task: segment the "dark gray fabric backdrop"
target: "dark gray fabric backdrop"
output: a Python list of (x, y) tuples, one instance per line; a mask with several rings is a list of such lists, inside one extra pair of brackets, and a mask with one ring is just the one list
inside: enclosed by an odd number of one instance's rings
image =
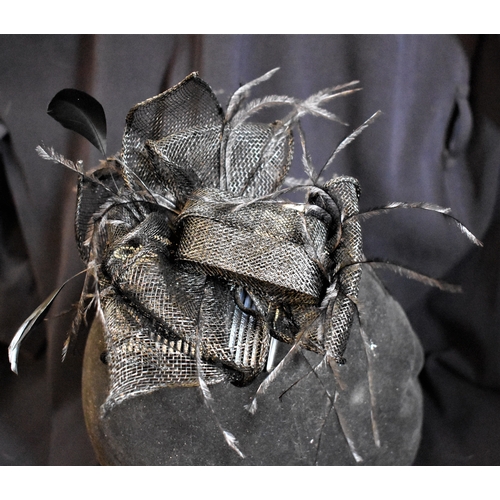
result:
[[(258, 89), (255, 95), (286, 94), (304, 98), (323, 88), (357, 79), (364, 90), (334, 103), (331, 109), (351, 125), (347, 128), (316, 119), (305, 121), (306, 132), (315, 165), (321, 165), (337, 143), (379, 108), (383, 115), (338, 157), (333, 171), (358, 177), (362, 188), (361, 209), (396, 201), (427, 201), (451, 207), (454, 214), (485, 242), (484, 249), (474, 248), (454, 227), (433, 213), (402, 211), (365, 222), (365, 251), (368, 257), (381, 257), (464, 286), (463, 295), (440, 294), (418, 283), (382, 274), (387, 286), (404, 307), (425, 348), (426, 362), (421, 378), (425, 396), (424, 436), (416, 464), (500, 464), (500, 432), (497, 416), (500, 411), (499, 261), (500, 225), (499, 203), (500, 127), (500, 41), (498, 36), (194, 35), (0, 35), (0, 208), (0, 375), (0, 464), (96, 464), (85, 430), (80, 400), (81, 347), (61, 365), (61, 349), (82, 282), (75, 280), (57, 302), (49, 320), (25, 344), (18, 377), (8, 371), (7, 346), (17, 327), (40, 301), (67, 278), (82, 268), (74, 241), (73, 222), (76, 178), (72, 173), (38, 158), (34, 148), (42, 142), (73, 160), (82, 159), (89, 166), (100, 160), (97, 152), (46, 115), (47, 102), (62, 88), (73, 87), (92, 93), (104, 106), (108, 120), (108, 154), (118, 151), (128, 108), (180, 81), (193, 70), (211, 85), (223, 105), (238, 86), (278, 66), (282, 69)], [(301, 177), (300, 163), (296, 161), (291, 175)]]

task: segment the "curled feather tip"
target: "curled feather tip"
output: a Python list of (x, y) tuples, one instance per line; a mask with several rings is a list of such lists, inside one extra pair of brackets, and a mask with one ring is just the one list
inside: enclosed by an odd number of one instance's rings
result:
[(30, 315), (21, 325), (14, 336), (9, 346), (8, 350), (9, 360), (11, 364), (11, 368), (14, 373), (18, 374), (18, 364), (17, 364), (20, 348), (23, 341), (35, 326), (36, 326), (44, 319), (55, 299), (69, 281), (87, 271), (85, 270), (78, 273), (67, 280), (47, 297)]
[(62, 287), (53, 293), (41, 304), (33, 312), (23, 323), (17, 331), (9, 346), (8, 350), (9, 360), (11, 364), (11, 370), (18, 375), (18, 360), (20, 347), (25, 337), (29, 334), (33, 327), (40, 323), (47, 313), (50, 306)]

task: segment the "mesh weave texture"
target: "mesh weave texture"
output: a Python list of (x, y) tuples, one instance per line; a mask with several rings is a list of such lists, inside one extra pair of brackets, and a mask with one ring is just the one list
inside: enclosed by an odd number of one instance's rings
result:
[(195, 73), (173, 88), (134, 107), (128, 114), (121, 155), (106, 162), (90, 182), (84, 177), (80, 182), (76, 220), (78, 247), (96, 283), (98, 301), (104, 326), (111, 385), (105, 409), (127, 398), (163, 387), (199, 385), (201, 377), (208, 385), (230, 380), (237, 385), (247, 384), (264, 370), (272, 337), (316, 351), (342, 364), (361, 276), (362, 244), (359, 222), (349, 218), (358, 213), (359, 186), (354, 178), (337, 177), (318, 189), (324, 202), (289, 203), (271, 196), (278, 189), (289, 171), (293, 148), (292, 135), (293, 120), (265, 124), (239, 120), (235, 125), (225, 117), (211, 90)]

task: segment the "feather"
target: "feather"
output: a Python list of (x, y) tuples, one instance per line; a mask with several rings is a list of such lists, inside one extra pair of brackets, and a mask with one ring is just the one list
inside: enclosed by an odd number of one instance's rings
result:
[(326, 89), (303, 101), (287, 96), (273, 95), (252, 100), (245, 108), (235, 113), (231, 121), (232, 126), (239, 125), (250, 118), (254, 114), (263, 109), (270, 107), (284, 105), (290, 105), (294, 109), (282, 120), (285, 129), (293, 127), (303, 115), (311, 115), (324, 118), (344, 125), (348, 125), (336, 115), (321, 107), (322, 104), (336, 97), (348, 95), (361, 89), (350, 89), (334, 94), (330, 94), (330, 89)]
[(255, 393), (250, 404), (244, 406), (244, 408), (252, 415), (256, 413), (258, 404), (257, 401), (258, 397), (266, 393), (269, 387), (278, 377), (281, 372), (292, 358), (302, 349), (301, 342), (302, 338), (308, 335), (310, 328), (315, 327), (319, 317), (319, 316), (309, 321), (297, 335), (293, 344), (290, 349), (277, 365), (260, 384)]
[(359, 323), (359, 330), (363, 343), (366, 355), (368, 368), (367, 373), (367, 379), (370, 398), (370, 415), (372, 426), (372, 433), (375, 445), (379, 449), (381, 446), (380, 435), (378, 427), (378, 423), (375, 412), (378, 406), (374, 381), (374, 374), (373, 359), (376, 355), (373, 350), (373, 342), (368, 337), (362, 325), (359, 311), (357, 312)]
[(48, 106), (47, 113), (53, 118), (67, 128), (80, 134), (88, 140), (104, 155), (106, 154), (106, 120), (105, 113), (101, 104), (94, 98), (85, 92), (74, 89), (63, 89), (55, 95)]
[(22, 342), (35, 326), (37, 326), (44, 319), (50, 308), (53, 302), (65, 285), (74, 278), (86, 271), (85, 270), (78, 273), (67, 280), (47, 297), (32, 313), (23, 323), (17, 331), (8, 348), (9, 360), (11, 364), (11, 368), (14, 373), (18, 374), (18, 365), (17, 365), (20, 347)]
[(336, 115), (322, 108), (321, 105), (335, 97), (349, 95), (361, 89), (351, 89), (331, 95), (327, 90), (312, 96), (299, 104), (298, 109), (297, 119), (304, 115), (309, 114), (316, 116), (325, 118), (331, 121), (337, 122), (343, 125), (347, 126), (348, 124), (342, 120)]
[[(139, 185), (151, 200), (152, 202), (177, 214), (179, 213), (179, 211), (176, 204), (175, 199), (171, 199), (166, 197), (159, 193), (153, 192), (142, 180), (137, 173), (132, 170), (130, 172)], [(143, 201), (147, 201), (146, 196)]]
[(296, 342), (281, 361), (277, 365), (262, 382), (259, 386), (252, 399), (251, 404), (245, 405), (245, 409), (251, 414), (254, 415), (257, 410), (257, 401), (258, 397), (266, 392), (268, 388), (273, 382), (277, 377), (284, 367), (292, 357), (300, 348), (298, 342)]
[[(327, 411), (324, 419), (319, 430), (319, 434), (317, 440), (316, 454), (315, 458), (314, 465), (318, 465), (318, 461), (319, 453), (321, 449), (322, 439), (324, 431), (329, 419), (329, 417), (333, 409), (335, 412), (334, 405), (334, 404), (329, 401), (327, 401)], [(338, 415), (337, 418), (338, 420)]]
[(358, 79), (350, 82), (332, 87), (326, 88), (310, 96), (307, 101), (323, 103), (331, 100), (340, 96), (345, 95), (352, 92), (361, 90), (361, 88), (353, 89), (347, 91), (343, 90), (351, 87), (360, 83)]
[(36, 146), (37, 153), (42, 159), (52, 161), (61, 164), (66, 167), (72, 170), (80, 175), (84, 175), (83, 166), (81, 162), (74, 163), (73, 161), (69, 160), (59, 153), (58, 153), (51, 147), (47, 147), (43, 145)]
[(230, 448), (234, 450), (242, 459), (246, 458), (245, 456), (239, 448), (238, 442), (233, 434), (223, 427), (217, 415), (215, 407), (215, 402), (204, 376), (201, 355), (201, 346), (203, 333), (203, 317), (201, 312), (204, 296), (199, 306), (197, 326), (196, 343), (196, 348), (195, 352), (198, 378), (199, 386), (206, 406), (212, 414), (213, 417), (216, 424)]
[(201, 360), (199, 356), (199, 348), (197, 345), (197, 351), (198, 379), (200, 388), (205, 404), (212, 414), (215, 422), (217, 426), (223, 435), (226, 442), (242, 459), (246, 458), (242, 451), (240, 450), (238, 442), (233, 434), (229, 430), (224, 429), (215, 411), (215, 402), (202, 372), (201, 364)]
[[(336, 415), (346, 441), (353, 457), (357, 463), (363, 462), (363, 458), (358, 452), (354, 443), (354, 437), (351, 432), (349, 425), (349, 423), (342, 413), (336, 409), (334, 404), (335, 413)], [(336, 392), (335, 397), (335, 402), (337, 402), (339, 394), (340, 393)]]
[(304, 131), (299, 120), (297, 127), (299, 133), (300, 141), (302, 149), (302, 162), (304, 169), (309, 181), (313, 182), (316, 175), (309, 152), (307, 151), (305, 135)]
[(407, 278), (418, 281), (428, 286), (439, 288), (441, 290), (453, 293), (460, 293), (463, 289), (458, 285), (453, 285), (419, 273), (399, 265), (387, 262), (377, 261), (367, 261), (360, 264), (369, 264), (374, 268), (388, 269)]
[(451, 209), (442, 207), (434, 204), (417, 202), (410, 203), (402, 202), (394, 202), (385, 206), (374, 208), (362, 213), (356, 214), (351, 217), (352, 219), (365, 220), (373, 216), (381, 214), (397, 208), (404, 208), (421, 209), (440, 213), (453, 221), (464, 235), (473, 243), (478, 246), (482, 247), (483, 243), (473, 235), (473, 233), (468, 229), (457, 219), (451, 215)]
[(243, 201), (232, 208), (233, 211), (237, 211), (243, 208), (246, 208), (257, 203), (262, 202), (273, 201), (280, 197), (298, 189), (314, 189), (310, 184), (304, 184), (302, 185), (294, 185), (287, 187), (279, 189), (271, 193), (264, 195), (251, 199)]
[[(87, 317), (88, 311), (92, 309), (96, 304), (100, 304), (99, 299), (99, 294), (97, 268), (94, 257), (89, 263), (87, 267), (83, 287), (77, 307), (77, 312), (73, 320), (71, 329), (62, 348), (62, 361), (64, 361), (67, 355), (70, 345), (77, 337), (82, 324), (87, 324)], [(93, 253), (91, 249), (90, 255), (93, 257)]]
[(353, 131), (348, 137), (341, 141), (338, 147), (334, 151), (330, 157), (322, 168), (319, 172), (316, 178), (316, 183), (318, 180), (322, 174), (329, 166), (337, 155), (342, 150), (349, 144), (358, 136), (360, 135), (362, 131), (368, 127), (381, 113), (380, 110), (376, 112), (369, 118), (360, 126)]
[(342, 380), (341, 373), (337, 364), (331, 357), (328, 361), (330, 367), (334, 375), (335, 381), (340, 390), (335, 391), (333, 406), (335, 411), (334, 413), (337, 417), (338, 422), (341, 428), (343, 435), (350, 450), (351, 454), (357, 463), (363, 462), (363, 458), (358, 451), (355, 444), (355, 437), (352, 432), (352, 424), (341, 411), (339, 399), (347, 388), (346, 382)]
[(294, 177), (289, 175), (290, 176), (287, 176), (282, 185), (286, 187), (284, 188), (292, 188), (303, 187), (312, 185), (310, 180), (301, 178)]
[(229, 102), (226, 114), (226, 121), (230, 121), (238, 110), (241, 103), (244, 99), (248, 97), (250, 90), (255, 86), (271, 78), (280, 68), (274, 68), (260, 77), (240, 87), (232, 96)]
[(254, 114), (262, 109), (273, 106), (282, 105), (290, 105), (294, 108), (283, 120), (285, 130), (295, 125), (301, 117), (308, 114), (321, 117), (346, 125), (348, 125), (334, 114), (322, 108), (323, 104), (337, 97), (348, 95), (360, 90), (360, 88), (350, 89), (346, 88), (358, 84), (360, 81), (355, 81), (322, 90), (303, 101), (288, 96), (272, 95), (252, 100), (244, 109), (240, 109), (240, 105), (249, 95), (251, 88), (271, 78), (279, 68), (275, 68), (264, 75), (244, 85), (233, 94), (229, 103), (226, 115), (226, 121), (231, 123), (233, 127), (237, 126), (247, 120)]
[(239, 448), (239, 444), (233, 434), (228, 431), (224, 430), (222, 432), (227, 443), (233, 450), (237, 452), (239, 456), (243, 459), (246, 458)]
[(404, 202), (393, 202), (384, 206), (372, 208), (364, 212), (362, 212), (354, 215), (350, 218), (361, 220), (365, 220), (377, 215), (388, 212), (391, 210), (399, 208), (414, 208), (432, 211), (437, 212), (443, 214), (449, 214), (451, 210), (434, 204), (423, 202), (410, 203)]
[[(56, 152), (52, 147), (47, 147), (43, 145), (36, 146), (37, 153), (42, 159), (54, 162), (62, 165), (68, 168), (84, 178), (88, 181), (100, 186), (113, 195), (116, 193), (106, 184), (99, 180), (93, 173), (85, 174), (83, 167), (83, 162), (79, 159), (76, 163), (66, 158), (61, 154)], [(115, 183), (116, 191), (118, 189)]]
[(233, 117), (230, 124), (235, 127), (246, 121), (254, 114), (266, 108), (282, 105), (286, 105), (297, 106), (298, 101), (295, 99), (288, 96), (272, 95), (255, 99), (249, 102), (244, 109), (239, 110)]

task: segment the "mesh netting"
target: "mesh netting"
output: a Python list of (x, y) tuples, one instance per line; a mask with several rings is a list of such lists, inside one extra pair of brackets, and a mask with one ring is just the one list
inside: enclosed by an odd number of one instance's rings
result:
[(201, 377), (208, 384), (230, 381), (245, 385), (262, 372), (266, 364), (271, 337), (319, 352), (341, 362), (354, 312), (361, 270), (362, 246), (359, 223), (349, 218), (357, 213), (359, 189), (355, 179), (340, 176), (319, 188), (323, 202), (291, 203), (270, 197), (279, 187), (288, 171), (292, 157), (291, 131), (299, 114), (298, 107), (291, 119), (270, 124), (255, 123), (238, 118), (236, 125), (226, 119), (208, 85), (193, 74), (175, 87), (134, 107), (128, 115), (121, 156), (107, 163), (90, 181), (84, 177), (80, 182), (77, 215), (77, 240), (82, 256), (96, 280), (98, 301), (104, 326), (111, 385), (105, 409), (129, 397), (163, 387), (199, 385)]

